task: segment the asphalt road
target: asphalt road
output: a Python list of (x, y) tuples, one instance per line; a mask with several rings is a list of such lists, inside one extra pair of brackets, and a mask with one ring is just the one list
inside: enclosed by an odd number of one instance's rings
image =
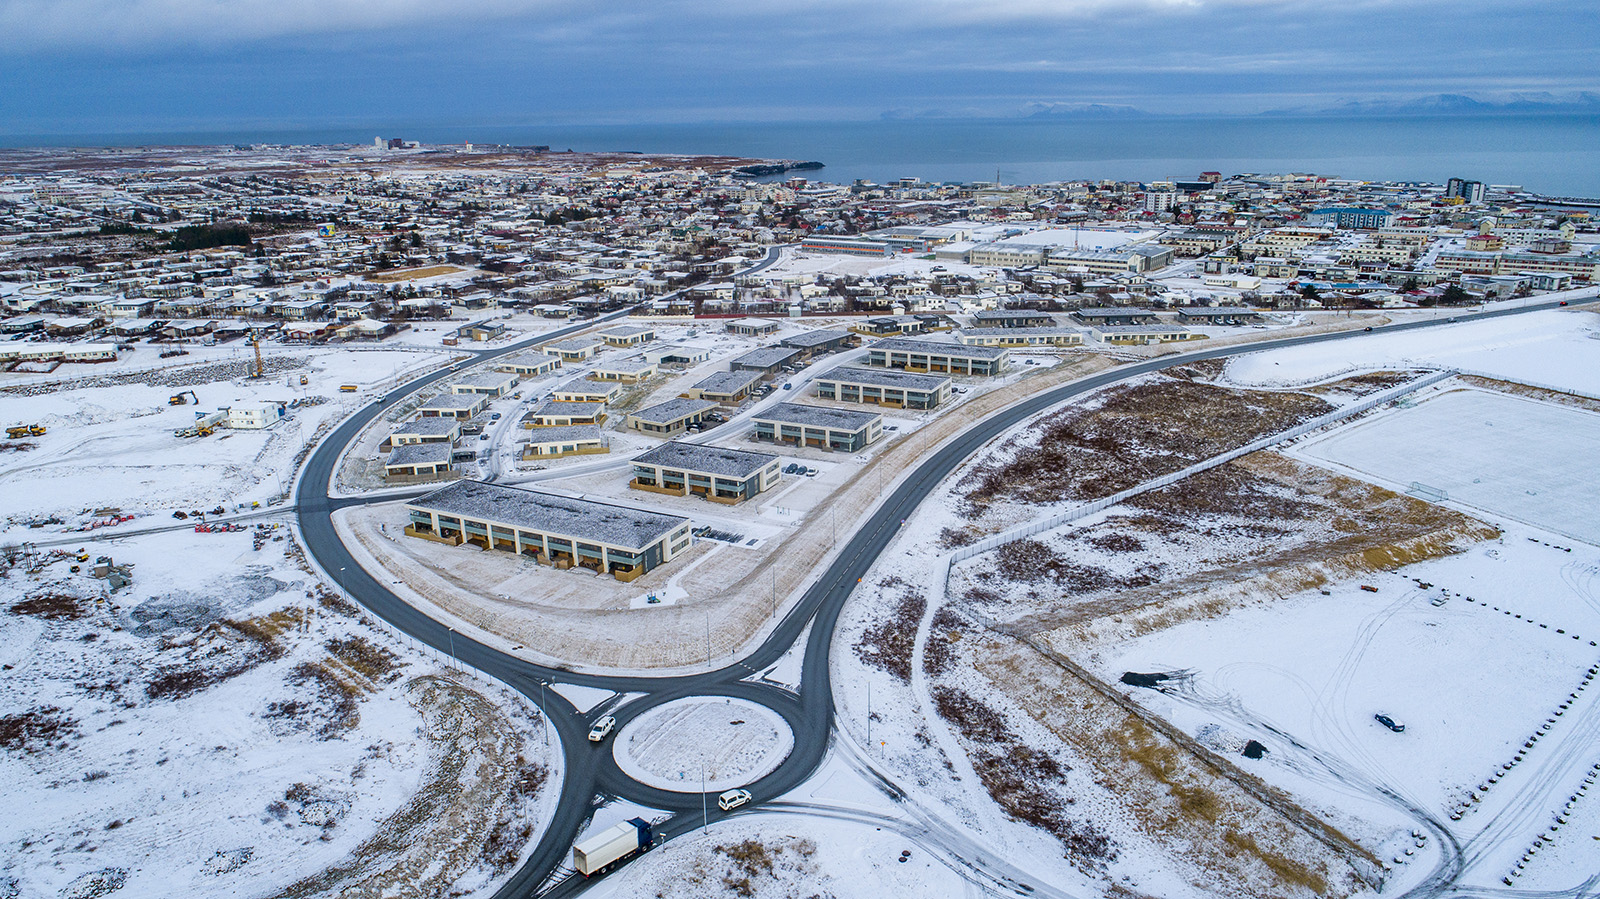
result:
[[(759, 702), (782, 714), (794, 731), (794, 750), (776, 770), (748, 786), (758, 803), (781, 796), (805, 782), (821, 763), (831, 737), (834, 712), (828, 657), (835, 625), (848, 597), (919, 504), (970, 455), (1003, 431), (1060, 403), (1119, 382), (1190, 362), (1362, 337), (1367, 331), (1346, 331), (1195, 351), (1134, 363), (1037, 394), (979, 421), (922, 462), (899, 482), (768, 638), (747, 657), (715, 671), (670, 677), (601, 676), (541, 666), (480, 644), (409, 606), (358, 565), (336, 534), (330, 516), (334, 509), (363, 502), (392, 501), (394, 496), (331, 500), (327, 494), (340, 454), (375, 416), (410, 393), (455, 373), (450, 368), (414, 380), (361, 410), (330, 435), (308, 458), (295, 491), (302, 539), (312, 558), (356, 601), (406, 634), (512, 687), (541, 707), (560, 739), (566, 768), (558, 810), (529, 859), (496, 895), (496, 899), (532, 896), (567, 859), (569, 849), (591, 814), (597, 794), (614, 796), (674, 813), (656, 829), (664, 840), (701, 826), (702, 796), (653, 789), (624, 777), (611, 758), (610, 743), (590, 744), (585, 733), (604, 708), (582, 714), (555, 691), (540, 687), (554, 681), (642, 695), (610, 711), (622, 726), (649, 708), (687, 696), (728, 695)], [(772, 665), (792, 647), (808, 623), (814, 623), (805, 647), (800, 695), (744, 679)], [(1558, 306), (1553, 302), (1379, 327), (1373, 333), (1395, 333), (1463, 321), (1489, 319)], [(574, 875), (553, 886), (548, 896), (576, 895), (587, 881)], [(479, 355), (479, 362), (523, 348), (527, 342)], [(1449, 876), (1429, 881), (1428, 895), (1449, 887)], [(541, 342), (594, 324), (589, 322), (537, 338)], [(725, 817), (712, 802), (709, 816), (712, 821)]]

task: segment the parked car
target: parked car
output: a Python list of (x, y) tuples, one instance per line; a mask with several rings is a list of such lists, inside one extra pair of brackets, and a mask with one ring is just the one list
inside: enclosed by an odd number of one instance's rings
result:
[(591, 728), (588, 734), (589, 742), (602, 742), (614, 729), (617, 723), (615, 717), (608, 715), (597, 720)]
[(491, 414), (491, 421), (498, 421), (501, 417), (502, 413), (496, 412)]
[(1382, 713), (1374, 714), (1374, 720), (1391, 731), (1397, 733), (1403, 733), (1405, 730), (1405, 725), (1397, 721), (1390, 716)]
[(728, 811), (751, 802), (752, 796), (748, 791), (743, 789), (734, 789), (722, 793), (718, 799), (718, 805), (721, 810)]
[(489, 439), (490, 435), (486, 433), (482, 433), (479, 437), (479, 441), (485, 441)]

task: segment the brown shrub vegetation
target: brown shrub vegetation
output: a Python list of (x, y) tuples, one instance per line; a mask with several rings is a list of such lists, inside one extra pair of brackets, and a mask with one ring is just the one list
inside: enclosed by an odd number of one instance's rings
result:
[(931, 623), (929, 638), (924, 649), (923, 671), (929, 676), (936, 677), (948, 671), (954, 664), (958, 657), (956, 646), (962, 635), (961, 629), (964, 623), (962, 617), (950, 607), (942, 607), (935, 614)]
[(0, 748), (32, 754), (47, 748), (53, 741), (77, 734), (77, 722), (66, 715), (60, 708), (51, 706), (39, 706), (26, 711), (0, 717)]
[(855, 653), (862, 662), (889, 673), (903, 682), (910, 682), (911, 662), (917, 630), (926, 608), (926, 600), (921, 593), (912, 591), (903, 595), (889, 616), (866, 630), (854, 646)]
[(68, 594), (51, 591), (43, 591), (28, 596), (9, 608), (12, 613), (37, 617), (49, 620), (72, 620), (84, 618), (89, 614), (88, 603), (82, 598)]
[(1331, 410), (1329, 403), (1306, 394), (1251, 392), (1181, 380), (1167, 379), (1112, 391), (1097, 409), (1072, 408), (1046, 418), (1007, 447), (1016, 449), (1009, 460), (991, 460), (978, 464), (961, 482), (966, 513), (977, 515), (994, 500), (1009, 499), (1030, 503), (1090, 500), (1106, 496), (1222, 453)]
[(377, 646), (360, 636), (329, 639), (325, 645), (330, 654), (362, 675), (374, 681), (394, 678), (396, 669), (401, 666), (396, 656), (386, 649)]

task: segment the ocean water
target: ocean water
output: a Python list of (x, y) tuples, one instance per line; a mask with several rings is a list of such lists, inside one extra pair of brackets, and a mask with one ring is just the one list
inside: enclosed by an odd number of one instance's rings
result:
[(575, 126), (475, 126), (403, 123), (338, 129), (0, 137), (9, 146), (270, 143), (370, 143), (376, 134), (438, 144), (463, 142), (548, 145), (556, 149), (729, 155), (823, 161), (825, 168), (802, 176), (841, 183), (911, 177), (932, 181), (1000, 180), (1009, 184), (1105, 178), (1143, 181), (1193, 177), (1210, 169), (1226, 174), (1298, 171), (1355, 179), (1443, 181), (1453, 176), (1522, 187), (1550, 195), (1600, 196), (1600, 117), (1585, 115), (1500, 115), (1492, 116), (1328, 117), (1149, 117), (1117, 119), (896, 120), (841, 122), (788, 122)]

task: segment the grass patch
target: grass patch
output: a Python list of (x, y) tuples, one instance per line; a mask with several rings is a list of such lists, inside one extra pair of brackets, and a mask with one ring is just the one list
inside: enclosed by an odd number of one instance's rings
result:
[(464, 270), (454, 265), (439, 265), (435, 266), (370, 273), (364, 276), (364, 280), (376, 283), (393, 283), (408, 280), (425, 278), (457, 273)]
[(1303, 865), (1277, 853), (1262, 849), (1254, 838), (1230, 828), (1223, 833), (1223, 843), (1234, 851), (1245, 853), (1260, 860), (1284, 883), (1304, 889), (1318, 895), (1324, 895), (1327, 890), (1326, 879)]
[(374, 681), (392, 680), (401, 664), (395, 655), (386, 649), (376, 646), (361, 636), (331, 639), (324, 644), (330, 654), (358, 673)]

